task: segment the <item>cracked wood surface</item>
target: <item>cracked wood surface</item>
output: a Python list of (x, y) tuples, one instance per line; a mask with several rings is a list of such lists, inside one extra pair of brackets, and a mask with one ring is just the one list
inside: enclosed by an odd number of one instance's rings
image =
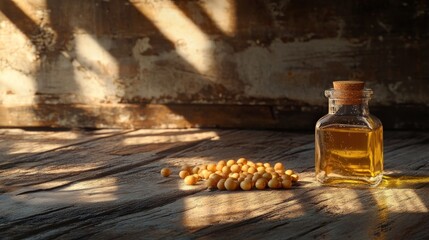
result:
[[(190, 239), (247, 238), (251, 239), (272, 238), (288, 239), (305, 238), (336, 239), (340, 238), (379, 239), (404, 238), (421, 239), (429, 237), (429, 163), (429, 132), (385, 132), (385, 177), (381, 186), (371, 189), (332, 188), (319, 186), (314, 180), (314, 137), (312, 132), (252, 131), (246, 130), (144, 130), (58, 131), (28, 131), (17, 129), (0, 129), (0, 227), (1, 239), (52, 239), (56, 238), (71, 239), (153, 239)], [(291, 190), (274, 190), (242, 192), (208, 191), (200, 184), (196, 186), (185, 186), (177, 175), (179, 167), (184, 164), (195, 165), (243, 156), (256, 161), (281, 162), (300, 173), (300, 183)], [(159, 170), (165, 166), (172, 168), (173, 174), (168, 178), (160, 177)]]

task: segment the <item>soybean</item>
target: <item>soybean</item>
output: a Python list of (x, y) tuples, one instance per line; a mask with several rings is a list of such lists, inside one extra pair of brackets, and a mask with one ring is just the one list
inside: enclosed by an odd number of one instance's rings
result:
[(183, 170), (179, 172), (179, 177), (183, 179), (190, 174), (188, 173), (190, 172)]
[(243, 190), (247, 191), (251, 189), (252, 187), (252, 182), (249, 180), (245, 180), (240, 183), (240, 188)]
[(171, 172), (172, 171), (168, 168), (164, 168), (162, 169), (161, 170), (161, 174), (163, 177), (167, 177), (170, 176)]
[(185, 184), (190, 185), (195, 185), (197, 181), (197, 178), (195, 176), (191, 175), (187, 176), (186, 176), (184, 180)]
[[(227, 161), (221, 159), (219, 162), (215, 163), (202, 164), (197, 166), (191, 167), (187, 165), (183, 165), (179, 174), (179, 178), (184, 179), (184, 183), (188, 185), (194, 185), (201, 179), (205, 179), (204, 184), (208, 189), (213, 189), (233, 191), (239, 189), (246, 191), (250, 191), (253, 187), (259, 190), (265, 189), (268, 187), (272, 189), (277, 189), (281, 188), (286, 189), (290, 189), (299, 180), (299, 176), (291, 169), (285, 170), (283, 163), (277, 162), (273, 165), (267, 162), (259, 162), (255, 163), (245, 158), (240, 158), (237, 160), (231, 159)], [(171, 175), (171, 170), (168, 168), (164, 168), (160, 171), (162, 176), (167, 177)]]
[(229, 178), (225, 181), (224, 185), (227, 190), (232, 191), (236, 190), (238, 187), (238, 183), (235, 179), (231, 178)]
[(260, 190), (262, 190), (266, 188), (267, 182), (265, 178), (260, 178), (256, 181), (255, 186), (256, 188)]

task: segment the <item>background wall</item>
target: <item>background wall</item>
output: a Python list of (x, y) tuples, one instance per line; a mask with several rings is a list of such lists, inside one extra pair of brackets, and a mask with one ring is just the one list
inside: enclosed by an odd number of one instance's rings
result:
[(276, 1), (216, 0), (182, 1), (156, 0), (5, 0), (0, 3), (0, 126), (108, 127), (231, 127), (313, 129), (316, 119), (327, 112), (327, 102), (322, 92), (331, 86), (333, 80), (355, 78), (363, 79), (375, 93), (370, 108), (379, 117), (387, 128), (429, 128), (429, 5), (428, 1), (366, 0), (331, 1), (303, 0)]

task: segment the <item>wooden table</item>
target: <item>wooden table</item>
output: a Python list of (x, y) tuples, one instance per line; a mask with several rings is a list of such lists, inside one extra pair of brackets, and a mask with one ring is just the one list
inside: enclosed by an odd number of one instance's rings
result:
[[(381, 186), (373, 189), (332, 188), (319, 186), (314, 180), (314, 137), (312, 132), (251, 131), (245, 130), (127, 130), (71, 131), (39, 131), (15, 129), (0, 129), (0, 239), (50, 239), (54, 238), (71, 239), (137, 239), (195, 239), (295, 239), (300, 238), (333, 239), (429, 239), (429, 132), (385, 132), (385, 178)], [(207, 191), (202, 184), (187, 187), (177, 175), (179, 167), (184, 164), (194, 165), (244, 157), (257, 161), (273, 163), (279, 161), (300, 173), (300, 183), (291, 190), (239, 191)], [(160, 177), (160, 169), (167, 166), (173, 169), (173, 175), (167, 178)]]

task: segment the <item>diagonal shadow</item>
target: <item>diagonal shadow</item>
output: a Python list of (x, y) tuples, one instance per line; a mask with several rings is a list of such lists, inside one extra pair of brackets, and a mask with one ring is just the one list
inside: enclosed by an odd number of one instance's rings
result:
[(0, 1), (0, 11), (24, 34), (31, 40), (31, 36), (38, 34), (41, 30), (37, 24), (29, 17), (12, 1)]
[[(76, 80), (76, 64), (90, 70), (93, 63), (84, 61), (75, 52), (76, 47), (75, 34), (82, 30), (93, 36), (98, 43), (118, 64), (118, 77), (112, 81), (117, 88), (116, 92), (122, 92), (119, 102), (143, 104), (152, 103), (171, 103), (173, 99), (185, 103), (191, 103), (200, 102), (209, 96), (215, 98), (222, 94), (228, 93), (226, 84), (232, 85), (237, 92), (224, 97), (234, 99), (236, 95), (244, 91), (244, 86), (233, 69), (233, 64), (229, 59), (216, 57), (215, 45), (211, 51), (213, 65), (210, 67), (217, 81), (213, 81), (213, 76), (205, 76), (175, 51), (178, 43), (167, 38), (132, 2), (116, 0), (110, 1), (85, 1), (79, 2), (67, 0), (60, 3), (54, 0), (46, 0), (49, 11), (49, 26), (57, 35), (54, 44), (51, 48), (39, 53), (41, 57), (46, 57), (47, 61), (41, 61), (39, 72), (36, 77), (37, 96), (38, 102), (42, 104), (36, 107), (35, 114), (42, 119), (46, 119), (47, 108), (42, 103), (51, 102), (70, 104), (66, 108), (51, 112), (50, 118), (40, 124), (55, 126), (60, 120), (66, 120), (66, 126), (95, 127), (105, 122), (103, 116), (99, 116), (75, 104), (79, 102), (79, 97), (74, 96), (82, 91), (82, 86)], [(237, 48), (242, 37), (238, 36), (230, 37), (223, 33), (201, 6), (196, 4), (189, 5), (181, 1), (174, 1), (173, 3), (199, 30), (207, 35), (212, 35), (213, 31), (228, 43), (232, 42), (233, 48)], [(13, 2), (2, 2), (2, 7), (17, 27), (30, 39), (39, 31), (45, 30), (33, 21)], [(151, 86), (155, 92), (163, 92), (163, 84), (182, 84), (194, 87), (202, 86), (200, 92), (191, 94), (175, 93), (171, 96), (162, 96), (158, 97), (142, 87), (135, 89), (140, 85), (145, 81)], [(152, 72), (142, 70), (140, 64), (133, 56), (133, 48), (137, 42), (144, 38), (150, 39), (151, 48), (139, 53), (140, 57), (145, 58), (155, 57), (153, 61), (155, 68)], [(250, 4), (237, 0), (236, 12), (232, 14), (240, 14), (240, 9), (244, 7), (246, 12), (250, 7), (253, 12), (260, 10), (260, 3)], [(172, 106), (170, 110), (184, 117), (190, 121), (196, 121), (192, 117), (193, 111)], [(155, 82), (158, 73), (165, 74), (159, 78), (166, 82), (161, 84)], [(250, 20), (250, 25), (243, 28), (251, 31), (260, 31), (260, 29), (254, 30)], [(164, 53), (171, 53), (169, 58), (155, 58)], [(65, 87), (59, 84), (65, 84), (67, 90), (58, 97), (58, 89), (63, 92)], [(197, 21), (195, 13), (203, 17), (203, 22)], [(106, 40), (110, 40), (111, 44), (105, 44)], [(59, 76), (64, 80), (56, 81)], [(248, 36), (248, 32), (244, 32), (244, 37)], [(78, 119), (71, 123), (69, 119)], [(38, 41), (32, 43), (37, 47)], [(210, 41), (216, 41), (210, 36)], [(242, 21), (237, 21), (238, 26)], [(110, 103), (110, 99), (104, 102)]]
[[(36, 89), (36, 96), (34, 105), (31, 109), (37, 121), (36, 125), (43, 126), (58, 126), (58, 122), (64, 119), (65, 116), (71, 116), (65, 112), (51, 112), (50, 118), (46, 118), (47, 111), (45, 107), (45, 103), (53, 101), (62, 104), (61, 99), (65, 97), (66, 101), (71, 101), (73, 94), (80, 91), (79, 85), (74, 81), (73, 60), (66, 52), (64, 46), (66, 42), (66, 38), (71, 36), (72, 30), (69, 28), (59, 29), (55, 21), (50, 21), (47, 25), (43, 26), (33, 20), (17, 5), (12, 1), (0, 1), (0, 9), (3, 13), (31, 42), (36, 50), (36, 56), (38, 63), (38, 68), (35, 75), (33, 76)], [(71, 105), (70, 112), (77, 115), (85, 114), (86, 112)], [(67, 88), (67, 92), (58, 94), (57, 89), (61, 89), (64, 84)], [(59, 82), (55, 80), (60, 77), (64, 80)], [(68, 127), (73, 127), (77, 124), (65, 125)]]
[[(47, 3), (51, 11), (51, 21), (56, 23), (54, 27), (59, 33), (71, 33), (73, 29), (81, 29), (94, 37), (99, 44), (118, 64), (118, 77), (113, 80), (114, 84), (117, 88), (117, 92), (122, 92), (119, 102), (124, 103), (134, 103), (145, 104), (153, 100), (142, 97), (142, 91), (147, 91), (147, 89), (135, 88), (143, 81), (151, 81), (150, 77), (155, 75), (153, 72), (147, 72), (140, 69), (139, 63), (133, 55), (133, 49), (139, 40), (146, 38), (150, 39), (150, 48), (137, 54), (143, 58), (148, 58), (153, 55), (158, 55), (164, 53), (171, 53), (170, 58), (175, 60), (171, 61), (160, 58), (154, 61), (155, 71), (166, 73), (169, 82), (176, 83), (181, 78), (174, 75), (175, 71), (185, 75), (198, 75), (198, 71), (182, 57), (175, 52), (177, 42), (173, 42), (162, 34), (156, 26), (131, 3), (127, 1), (116, 0), (110, 1), (102, 1), (80, 2), (76, 5), (73, 1), (65, 1), (60, 4), (53, 0), (48, 0)], [(75, 14), (81, 11), (87, 16), (83, 16), (84, 20), (75, 20)], [(79, 59), (84, 66), (90, 65), (91, 63), (83, 61)], [(109, 37), (113, 41), (109, 44), (102, 43), (108, 41)], [(63, 37), (64, 40), (70, 37)], [(157, 86), (152, 83), (152, 87)], [(85, 9), (83, 12), (79, 9)], [(70, 29), (65, 31), (62, 29)]]

